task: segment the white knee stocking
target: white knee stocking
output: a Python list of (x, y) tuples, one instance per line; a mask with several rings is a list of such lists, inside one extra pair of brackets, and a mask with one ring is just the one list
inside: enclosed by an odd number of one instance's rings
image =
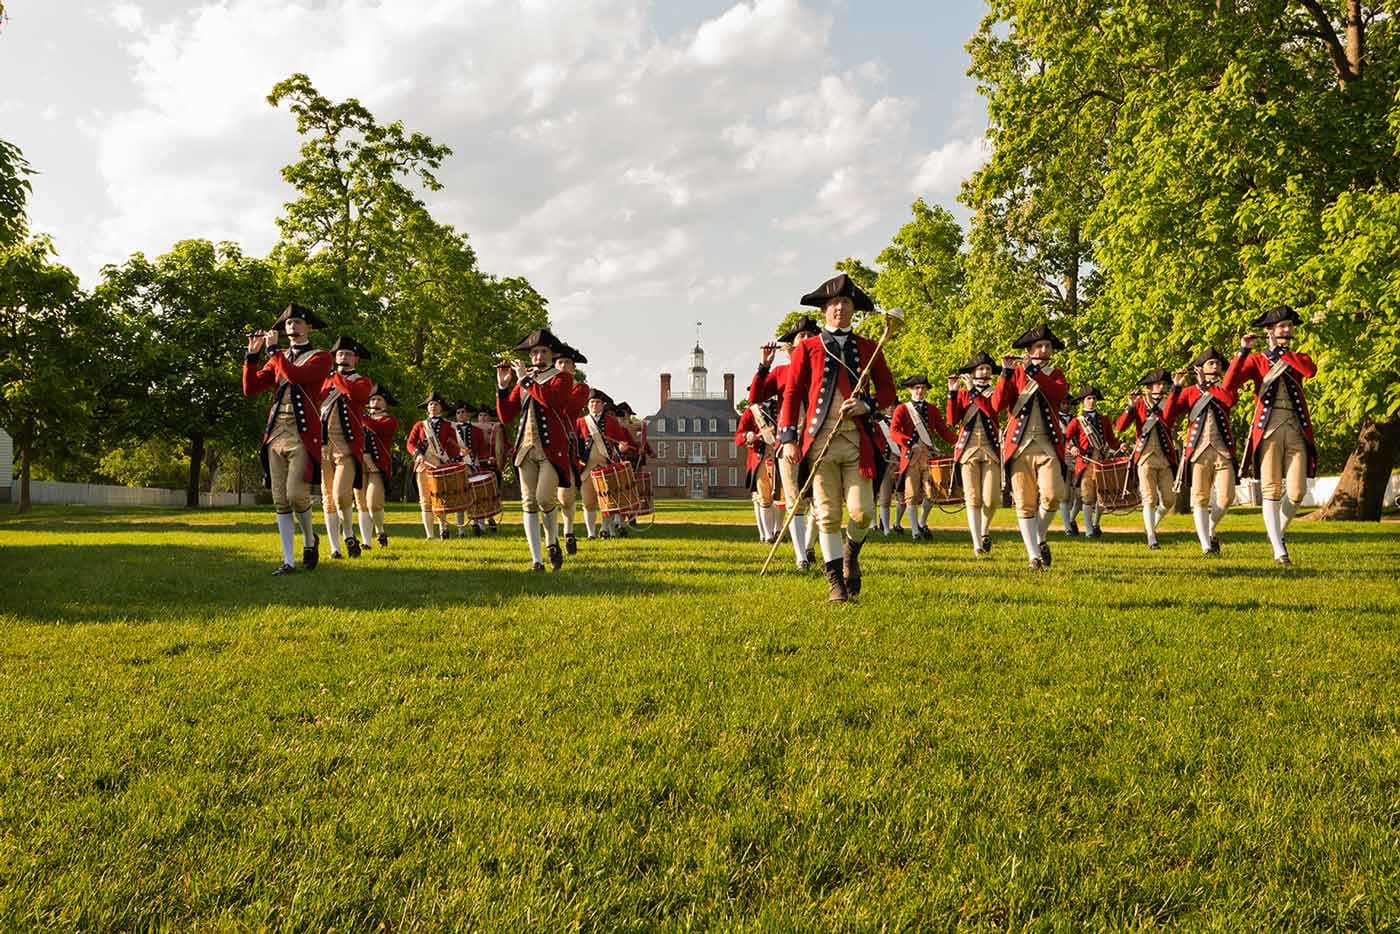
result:
[(1193, 511), (1198, 538), (1203, 551), (1209, 551), (1211, 538), (1210, 506), (1194, 506)]
[(1286, 555), (1286, 550), (1282, 540), (1283, 524), (1283, 518), (1280, 500), (1262, 500), (1262, 509), (1266, 533), (1273, 550), (1276, 559)]
[(294, 550), (295, 520), (291, 513), (277, 513), (277, 523), (284, 564), (289, 565), (295, 565)]
[(541, 547), (541, 516), (537, 513), (525, 513), (523, 517), (524, 531), (533, 561), (537, 564), (544, 562)]
[(844, 546), (843, 537), (841, 531), (833, 532), (819, 531), (818, 536), (824, 562), (828, 562), (841, 559), (844, 554)]
[(1018, 518), (1018, 524), (1029, 559), (1040, 559), (1040, 537), (1039, 533), (1040, 523), (1037, 517)]

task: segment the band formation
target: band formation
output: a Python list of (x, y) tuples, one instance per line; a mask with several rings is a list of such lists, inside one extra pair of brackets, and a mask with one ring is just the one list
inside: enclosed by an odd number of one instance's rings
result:
[[(873, 526), (885, 536), (907, 532), (915, 542), (929, 537), (927, 517), (936, 505), (964, 508), (974, 555), (985, 558), (992, 550), (991, 523), (1006, 489), (1031, 569), (1052, 566), (1048, 529), (1057, 510), (1069, 535), (1098, 539), (1103, 512), (1140, 506), (1148, 548), (1158, 549), (1157, 525), (1178, 492), (1187, 487), (1202, 554), (1219, 555), (1218, 523), (1234, 500), (1237, 477), (1258, 479), (1265, 527), (1277, 564), (1291, 564), (1284, 535), (1317, 468), (1313, 431), (1303, 383), (1317, 373), (1310, 356), (1289, 349), (1299, 317), (1289, 306), (1276, 306), (1253, 320), (1266, 333), (1266, 348), (1256, 354), (1257, 334), (1245, 333), (1232, 360), (1208, 347), (1185, 369), (1146, 372), (1115, 419), (1103, 412), (1103, 392), (1091, 384), (1072, 394), (1053, 357), (1066, 346), (1045, 323), (1026, 331), (999, 364), (983, 351), (947, 379), (947, 397), (941, 408), (928, 398), (933, 385), (923, 373), (902, 380), (909, 397), (902, 403), (881, 348), (901, 319), (898, 310), (886, 313), (886, 332), (878, 341), (850, 330), (855, 312), (875, 310), (871, 298), (843, 273), (801, 298), (802, 305), (820, 309), (821, 323), (805, 316), (775, 341), (764, 344), (734, 442), (747, 448), (747, 477), (760, 539), (774, 545), (786, 534), (798, 569), (808, 571), (819, 548), (830, 601), (842, 602), (862, 592), (860, 553)], [(527, 334), (498, 366), (495, 406), (450, 403), (431, 391), (407, 436), (425, 536), (447, 538), (454, 517), (458, 536), (496, 531), (503, 466), (512, 466), (519, 481), (524, 531), (533, 570), (562, 569), (565, 553), (576, 554), (575, 518), (581, 498), (588, 540), (626, 535), (639, 516), (652, 514), (645, 423), (626, 405), (574, 378), (584, 356), (543, 328)], [(309, 332), (327, 327), (313, 312), (294, 304), (285, 308), (272, 330), (250, 336), (243, 371), (244, 394), (273, 393), (262, 449), (264, 480), (273, 494), (282, 554), (276, 575), (295, 570), (295, 534), (301, 528), (304, 568), (317, 566), (321, 544), (312, 516), (312, 490), (319, 485), (331, 556), (337, 558), (388, 545), (383, 506), (398, 423), (387, 409), (396, 402), (387, 389), (356, 370), (372, 354), (351, 337), (341, 335), (328, 352), (311, 347)], [(1244, 384), (1253, 383), (1256, 407), (1240, 457), (1229, 417)], [(774, 366), (780, 348), (789, 361)]]

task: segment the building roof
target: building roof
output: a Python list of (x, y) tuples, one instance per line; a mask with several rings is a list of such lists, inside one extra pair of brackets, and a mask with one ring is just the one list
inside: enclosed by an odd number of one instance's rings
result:
[[(718, 434), (729, 434), (727, 418), (738, 418), (737, 412), (725, 397), (709, 399), (671, 399), (658, 411), (648, 417), (649, 437), (667, 437), (673, 435), (691, 437), (695, 436), (695, 432), (676, 432), (674, 428), (675, 420), (680, 418), (727, 419), (721, 422)], [(650, 427), (656, 418), (665, 418), (667, 422), (667, 430), (663, 432)], [(701, 434), (708, 434), (708, 423)]]

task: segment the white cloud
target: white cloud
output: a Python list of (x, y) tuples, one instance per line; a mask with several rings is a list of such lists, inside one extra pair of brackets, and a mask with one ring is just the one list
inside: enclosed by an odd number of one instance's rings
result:
[(973, 138), (952, 140), (926, 154), (918, 161), (911, 190), (922, 195), (944, 196), (956, 194), (960, 189), (961, 183), (966, 179), (990, 157), (991, 149), (985, 137), (980, 136)]
[(796, 0), (756, 0), (752, 3), (740, 2), (718, 17), (701, 24), (687, 50), (689, 59), (705, 67), (737, 65), (770, 68), (776, 63), (810, 58), (825, 48), (830, 25), (829, 18), (815, 16)]

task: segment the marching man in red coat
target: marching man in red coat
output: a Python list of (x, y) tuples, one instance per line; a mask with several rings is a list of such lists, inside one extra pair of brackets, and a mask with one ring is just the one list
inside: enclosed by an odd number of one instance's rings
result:
[(397, 403), (388, 389), (376, 384), (367, 403), (364, 418), (364, 484), (354, 493), (358, 513), (362, 547), (367, 550), (374, 538), (382, 548), (388, 546), (384, 509), (388, 480), (392, 472), (392, 452), (399, 422), (389, 411), (389, 406)]
[(1181, 480), (1189, 484), (1196, 530), (1204, 554), (1219, 554), (1220, 548), (1215, 529), (1234, 499), (1237, 468), (1235, 442), (1231, 424), (1231, 411), (1238, 399), (1238, 392), (1226, 388), (1221, 381), (1226, 361), (1214, 347), (1208, 347), (1191, 363), (1197, 379), (1196, 384), (1182, 388), (1178, 394), (1178, 413), (1188, 413), (1188, 435), (1182, 454)]
[(746, 486), (752, 496), (756, 521), (761, 541), (767, 543), (775, 542), (779, 529), (774, 501), (775, 473), (773, 462), (776, 448), (777, 399), (771, 399), (759, 405), (748, 405), (740, 416), (733, 443), (747, 449), (746, 468)]
[(610, 537), (605, 523), (600, 530), (597, 488), (590, 476), (593, 470), (613, 462), (635, 456), (637, 451), (633, 435), (609, 409), (613, 404), (611, 397), (601, 390), (593, 389), (589, 394), (586, 414), (576, 419), (576, 433), (580, 446), (579, 457), (581, 496), (583, 501), (586, 533), (589, 540)]
[(1115, 430), (1122, 434), (1131, 426), (1136, 429), (1137, 436), (1131, 459), (1138, 476), (1143, 518), (1148, 547), (1154, 550), (1159, 548), (1157, 526), (1167, 510), (1174, 478), (1178, 465), (1178, 454), (1170, 429), (1179, 412), (1177, 397), (1179, 387), (1173, 384), (1173, 376), (1164, 369), (1160, 368), (1147, 372), (1138, 384), (1146, 388), (1146, 394), (1139, 388), (1131, 393), (1128, 405), (1116, 421)]
[[(582, 440), (576, 430), (577, 420), (586, 414), (590, 393), (589, 386), (585, 383), (577, 381), (575, 375), (577, 364), (587, 364), (587, 357), (570, 345), (561, 343), (554, 357), (555, 366), (573, 382), (573, 399), (568, 413), (570, 417), (570, 448), (576, 455), (581, 450)], [(574, 470), (559, 489), (558, 496), (561, 507), (559, 511), (563, 526), (564, 548), (567, 554), (572, 555), (577, 553), (576, 537), (574, 531), (576, 506), (580, 488), (585, 485), (582, 478)]]
[(573, 378), (551, 364), (561, 344), (547, 329), (537, 329), (525, 337), (514, 350), (529, 354), (530, 364), (504, 361), (497, 366), (498, 391), (497, 408), (503, 424), (519, 419), (515, 447), (515, 462), (521, 485), (524, 528), (533, 561), (532, 570), (544, 570), (540, 537), (545, 536), (551, 567), (557, 571), (563, 566), (563, 551), (558, 542), (558, 526), (554, 517), (560, 486), (573, 483), (572, 437), (575, 427), (576, 388)]
[(1291, 350), (1293, 329), (1302, 321), (1293, 309), (1282, 304), (1257, 317), (1252, 325), (1266, 329), (1269, 346), (1260, 354), (1250, 354), (1258, 336), (1247, 332), (1241, 339), (1239, 351), (1225, 374), (1224, 387), (1235, 392), (1249, 380), (1255, 383), (1255, 409), (1242, 466), (1259, 481), (1265, 526), (1278, 565), (1291, 565), (1284, 534), (1307, 491), (1307, 479), (1316, 475), (1317, 457), (1312, 423), (1302, 382), (1315, 376), (1318, 368), (1309, 355)]
[(967, 519), (976, 557), (989, 556), (992, 546), (990, 524), (1001, 501), (1002, 473), (999, 437), (999, 413), (993, 402), (992, 379), (1003, 371), (986, 352), (979, 352), (959, 371), (958, 378), (949, 378), (946, 423), (958, 432), (952, 456), (960, 471)]
[(332, 347), (335, 369), (322, 385), (320, 410), (322, 450), (321, 459), (322, 501), (332, 558), (341, 559), (340, 542), (344, 530), (346, 551), (351, 558), (361, 557), (360, 542), (356, 539), (352, 511), (355, 491), (363, 489), (364, 430), (362, 414), (374, 387), (373, 381), (355, 372), (358, 362), (370, 359), (370, 352), (351, 337), (341, 336)]
[[(778, 436), (786, 461), (813, 473), (814, 502), (830, 602), (842, 602), (860, 593), (862, 580), (858, 557), (874, 517), (874, 488), (885, 465), (878, 455), (869, 418), (876, 410), (896, 403), (896, 390), (882, 352), (876, 351), (876, 342), (852, 333), (851, 324), (855, 311), (874, 311), (872, 299), (843, 273), (802, 298), (801, 304), (822, 309), (826, 324), (820, 335), (795, 347), (782, 394)], [(870, 384), (857, 394), (856, 380), (868, 364)], [(813, 462), (830, 436), (830, 443), (820, 464)], [(849, 516), (842, 548), (843, 506)]]
[(1059, 419), (1060, 405), (1068, 391), (1065, 375), (1052, 364), (1053, 352), (1065, 347), (1044, 323), (1024, 333), (1012, 346), (1026, 351), (1024, 362), (1013, 356), (1003, 358), (1003, 370), (992, 397), (993, 408), (1010, 414), (1001, 446), (1003, 464), (1008, 475), (1020, 530), (1032, 569), (1048, 568), (1053, 562), (1047, 539), (1049, 523), (1064, 492), (1063, 436)]
[(1093, 385), (1085, 387), (1075, 399), (1083, 406), (1081, 412), (1071, 420), (1065, 433), (1068, 452), (1072, 458), (1072, 484), (1078, 488), (1086, 522), (1084, 534), (1086, 538), (1098, 538), (1102, 535), (1100, 521), (1104, 510), (1100, 502), (1097, 476), (1092, 468), (1091, 461), (1104, 461), (1120, 446), (1110, 422), (1097, 409), (1097, 403), (1102, 397), (1101, 389)]
[[(295, 571), (293, 546), (296, 525), (300, 525), (303, 537), (303, 566), (313, 570), (319, 562), (319, 541), (312, 518), (311, 485), (319, 481), (322, 427), (318, 416), (321, 400), (321, 389), (334, 364), (330, 353), (312, 347), (307, 339), (311, 328), (324, 328), (324, 322), (312, 312), (292, 303), (283, 310), (272, 330), (250, 336), (242, 374), (242, 387), (245, 397), (275, 390), (261, 449), (265, 485), (271, 490), (276, 513), (283, 560), (273, 574), (282, 575)], [(260, 365), (263, 348), (276, 348), (279, 327), (285, 330), (290, 345), (285, 351), (273, 351), (265, 364)]]
[(435, 525), (439, 538), (448, 539), (447, 518), (434, 516), (426, 475), (431, 469), (455, 463), (460, 459), (461, 451), (453, 425), (446, 417), (447, 402), (439, 391), (433, 390), (419, 407), (426, 411), (427, 418), (416, 422), (410, 430), (406, 443), (407, 452), (414, 457), (414, 471), (418, 489), (421, 519), (427, 540), (434, 537)]
[(911, 390), (911, 398), (894, 409), (890, 424), (891, 434), (899, 455), (899, 484), (904, 488), (904, 500), (911, 518), (911, 541), (932, 538), (925, 521), (932, 506), (932, 484), (929, 472), (929, 460), (934, 451), (934, 436), (940, 437), (951, 446), (956, 443), (957, 437), (948, 427), (941, 411), (925, 399), (932, 384), (923, 373), (906, 379), (903, 386)]
[[(803, 341), (815, 338), (822, 329), (810, 316), (802, 315), (790, 330), (760, 348), (760, 363), (749, 387), (749, 401), (752, 406), (776, 399), (780, 405), (790, 368), (792, 355)], [(810, 493), (798, 500), (801, 485), (799, 478), (800, 468), (779, 455), (777, 463), (785, 507), (791, 516), (788, 527), (797, 567), (806, 571), (815, 558), (812, 536), (813, 532), (808, 523), (811, 501)], [(790, 362), (772, 366), (779, 346), (785, 347)]]

